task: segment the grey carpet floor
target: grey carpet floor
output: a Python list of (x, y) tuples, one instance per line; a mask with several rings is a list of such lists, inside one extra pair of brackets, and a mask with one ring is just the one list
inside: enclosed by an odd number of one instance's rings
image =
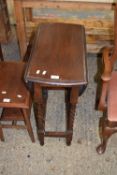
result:
[[(74, 131), (73, 138), (71, 146), (66, 146), (65, 139), (63, 138), (45, 138), (45, 144), (42, 148), (39, 143), (37, 136), (36, 129), (34, 114), (32, 109), (31, 117), (31, 121), (36, 141), (35, 143), (32, 143), (26, 130), (4, 129), (5, 142), (0, 142), (0, 174), (3, 175), (61, 175), (117, 175), (117, 134), (113, 135), (109, 141), (107, 149), (104, 155), (98, 155), (96, 152), (96, 148), (100, 141), (98, 129), (99, 119), (103, 114), (95, 109), (96, 94), (96, 90), (97, 84), (95, 80), (96, 78), (98, 68), (97, 63), (100, 58), (95, 55), (88, 54), (87, 57), (89, 82), (86, 90), (83, 95), (79, 98), (79, 102), (77, 108), (74, 125)], [(64, 91), (50, 91), (49, 96), (47, 107), (46, 128), (60, 130), (64, 130), (65, 120)], [(14, 39), (6, 45), (3, 45), (3, 52), (6, 58), (6, 60), (19, 59), (19, 52), (15, 36)]]

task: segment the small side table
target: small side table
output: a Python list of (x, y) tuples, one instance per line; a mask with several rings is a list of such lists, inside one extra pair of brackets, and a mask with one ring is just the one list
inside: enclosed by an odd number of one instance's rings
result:
[[(34, 43), (27, 68), (25, 74), (25, 80), (34, 83), (34, 95), (35, 111), (37, 122), (38, 134), (41, 146), (44, 144), (44, 136), (57, 137), (65, 137), (66, 139), (67, 145), (70, 145), (71, 143), (73, 132), (73, 125), (75, 112), (77, 101), (79, 94), (79, 90), (82, 86), (87, 84), (87, 74), (86, 61), (85, 38), (85, 31), (83, 26), (79, 25), (68, 24), (54, 23), (55, 24), (49, 23), (45, 23), (47, 24), (43, 24), (38, 28)], [(49, 132), (45, 131), (45, 120), (46, 102), (46, 98), (42, 91), (45, 89), (52, 89), (63, 89), (67, 90), (68, 97), (66, 101), (68, 109), (67, 112), (67, 130), (64, 132)]]

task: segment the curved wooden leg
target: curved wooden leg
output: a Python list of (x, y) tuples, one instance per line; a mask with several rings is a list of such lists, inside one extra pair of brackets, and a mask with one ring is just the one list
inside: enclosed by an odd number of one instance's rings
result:
[(108, 131), (105, 127), (105, 130), (102, 135), (101, 144), (97, 147), (96, 151), (97, 149), (98, 154), (103, 154), (105, 152), (108, 140), (112, 134), (113, 133), (108, 133)]
[(102, 132), (100, 134), (101, 139), (101, 143), (96, 149), (98, 154), (103, 154), (104, 153), (106, 149), (107, 143), (112, 134), (115, 134), (113, 133), (117, 132), (117, 129), (116, 128), (112, 128), (108, 126), (108, 123), (106, 119), (104, 118), (102, 122), (102, 127), (101, 125), (102, 129)]

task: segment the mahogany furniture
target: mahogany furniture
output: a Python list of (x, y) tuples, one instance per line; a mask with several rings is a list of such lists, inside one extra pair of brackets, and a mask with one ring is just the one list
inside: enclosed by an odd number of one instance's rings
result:
[[(44, 144), (44, 136), (55, 137), (65, 137), (66, 139), (67, 145), (70, 145), (71, 143), (73, 132), (73, 127), (75, 111), (80, 89), (82, 86), (87, 84), (87, 72), (86, 63), (85, 36), (85, 32), (84, 27), (80, 25), (76, 25), (57, 23), (51, 24), (53, 23), (47, 23), (41, 25), (38, 29), (35, 38), (34, 43), (27, 68), (25, 74), (25, 80), (34, 83), (34, 95), (35, 111), (37, 122), (38, 134), (41, 146)], [(46, 106), (46, 102), (47, 98), (46, 91), (49, 89), (65, 89), (67, 93), (66, 103), (67, 109), (67, 128), (65, 132), (51, 132), (45, 131), (45, 124)]]
[(3, 61), (4, 61), (2, 50), (1, 45), (0, 43), (0, 60)]
[(114, 68), (114, 64), (117, 58), (117, 2), (115, 7), (114, 28), (114, 33), (115, 39), (114, 48), (110, 48), (108, 47), (104, 49), (103, 53), (103, 57), (104, 71), (101, 77), (102, 79), (102, 90), (99, 105), (99, 110), (103, 111), (103, 116), (100, 121), (101, 133), (100, 131), (101, 143), (97, 148), (97, 152), (100, 154), (104, 153), (106, 149), (108, 138), (109, 140), (110, 136), (116, 132), (117, 132), (117, 72)]
[(6, 0), (1, 0), (0, 3), (0, 41), (1, 43), (5, 43), (8, 42), (10, 36), (11, 30), (10, 26), (9, 17), (8, 13), (7, 4)]
[[(22, 129), (26, 128), (29, 134), (32, 141), (33, 143), (34, 141), (34, 137), (33, 132), (30, 121), (30, 115), (32, 103), (31, 97), (29, 92), (24, 81), (23, 82), (23, 78), (25, 67), (25, 63), (21, 62), (9, 62), (4, 61), (0, 62), (0, 107), (4, 109), (3, 110), (0, 119), (0, 137), (3, 142), (4, 138), (2, 128), (13, 128)], [(18, 121), (24, 121), (24, 125), (18, 124)], [(11, 123), (10, 125), (8, 122), (9, 120)]]

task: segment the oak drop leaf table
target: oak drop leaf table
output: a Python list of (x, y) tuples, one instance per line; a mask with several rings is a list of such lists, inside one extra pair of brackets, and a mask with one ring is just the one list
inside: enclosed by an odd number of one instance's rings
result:
[[(35, 111), (37, 122), (38, 134), (41, 146), (44, 144), (44, 136), (57, 137), (65, 137), (67, 145), (70, 145), (71, 143), (73, 132), (73, 124), (77, 101), (80, 91), (83, 86), (87, 84), (87, 76), (86, 59), (85, 36), (85, 31), (83, 26), (79, 25), (68, 24), (56, 23), (44, 23), (46, 24), (41, 24), (37, 30), (31, 53), (25, 74), (25, 81), (33, 82), (34, 86), (34, 101)], [(45, 122), (46, 106), (47, 96), (43, 93), (45, 88), (46, 90), (51, 89), (65, 89), (67, 93), (67, 98), (66, 102), (67, 110), (67, 128), (65, 132), (49, 132), (45, 131)]]

